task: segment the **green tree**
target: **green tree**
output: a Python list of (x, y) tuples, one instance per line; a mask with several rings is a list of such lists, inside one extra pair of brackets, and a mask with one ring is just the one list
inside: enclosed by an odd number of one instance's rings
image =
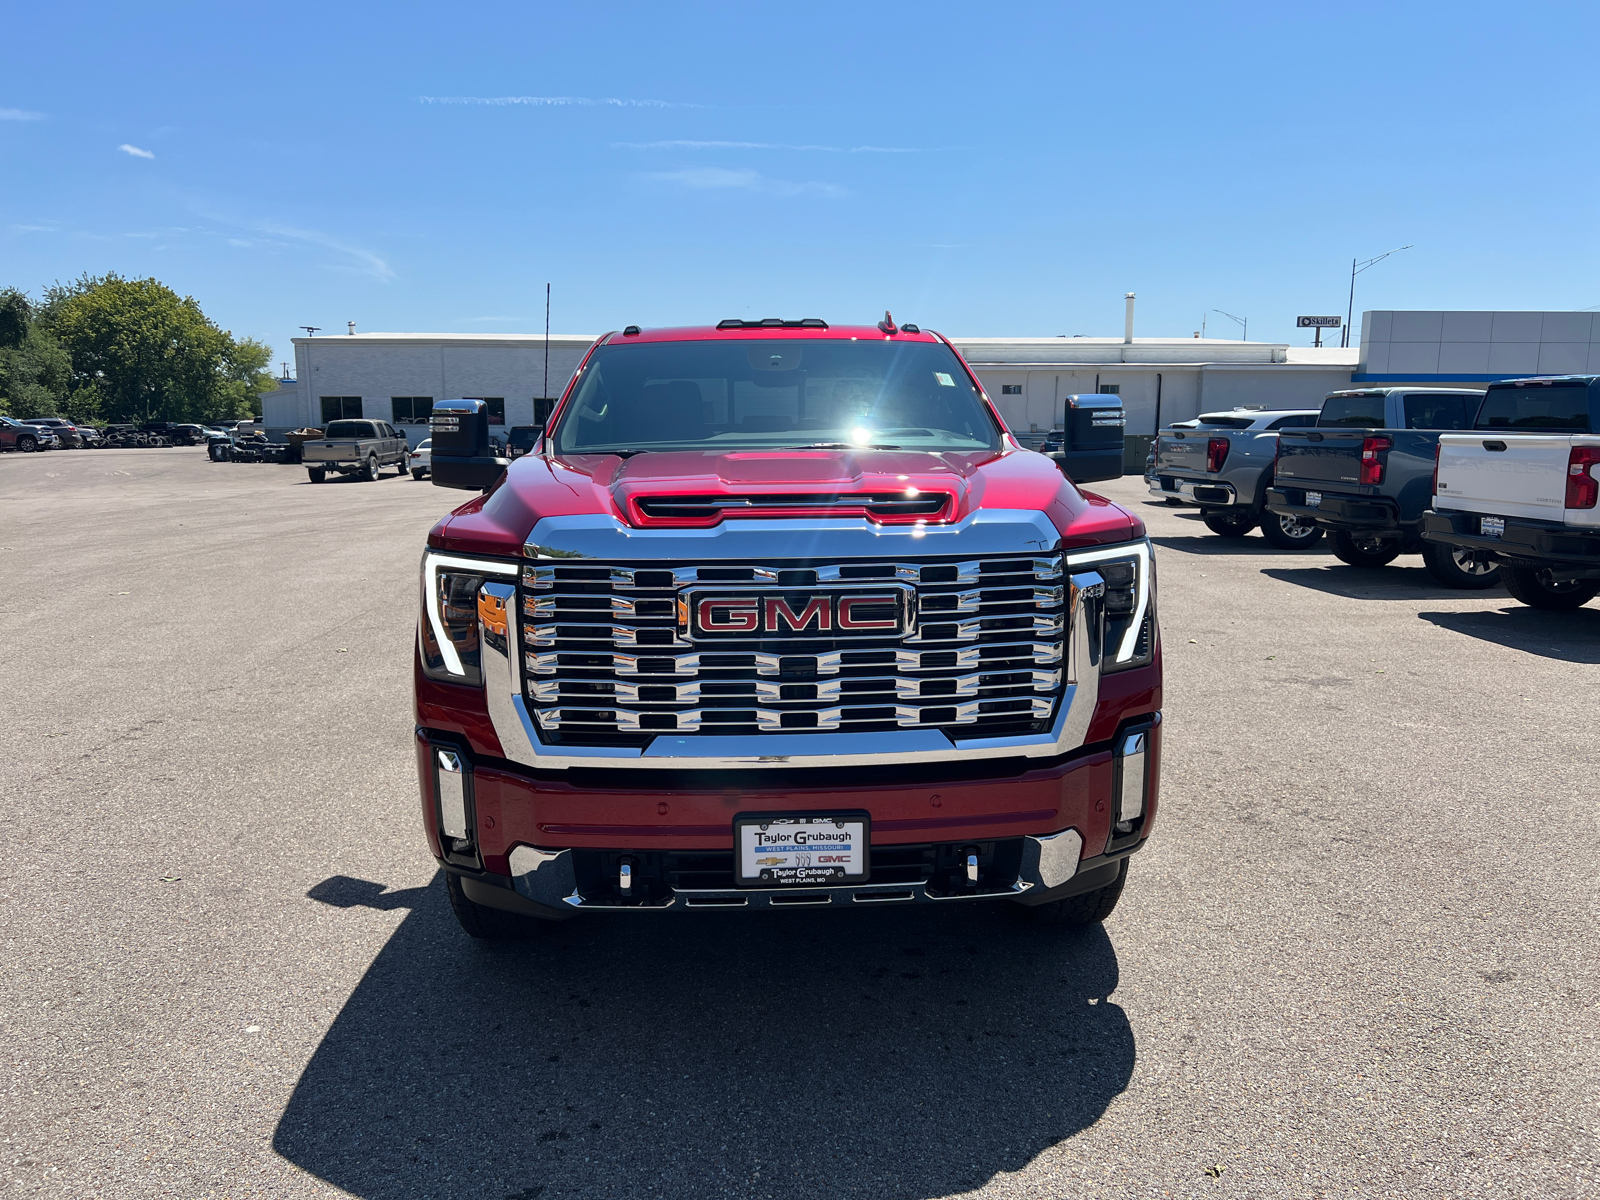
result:
[(154, 279), (132, 280), (110, 273), (97, 279), (86, 275), (69, 285), (47, 289), (40, 320), (70, 354), (73, 391), (93, 392), (108, 419), (115, 421), (167, 420), (180, 421), (208, 418), (225, 402), (218, 392), (226, 378), (226, 359), (234, 340), (207, 318), (193, 298), (180, 296)]
[(0, 412), (17, 417), (54, 416), (66, 411), (75, 415), (69, 397), (71, 374), (69, 357), (59, 343), (35, 321), (32, 307), (25, 294), (15, 289), (0, 290)]
[(230, 346), (224, 357), (224, 378), (218, 394), (230, 411), (216, 415), (215, 420), (261, 416), (261, 393), (277, 389), (277, 381), (269, 369), (272, 355), (271, 347), (253, 338), (235, 339), (230, 338)]

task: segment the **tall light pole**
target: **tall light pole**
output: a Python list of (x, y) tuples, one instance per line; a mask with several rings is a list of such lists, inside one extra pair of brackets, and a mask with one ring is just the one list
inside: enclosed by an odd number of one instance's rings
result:
[(1359, 263), (1353, 258), (1346, 322), (1340, 346), (1348, 347), (1350, 343), (1351, 327), (1353, 316), (1353, 298), (1356, 275), (1373, 266), (1393, 254), (1414, 247), (1410, 244), (1394, 249)]
[(1220, 314), (1242, 325), (1242, 340), (1248, 341), (1248, 319), (1236, 316), (1219, 309), (1212, 309)]

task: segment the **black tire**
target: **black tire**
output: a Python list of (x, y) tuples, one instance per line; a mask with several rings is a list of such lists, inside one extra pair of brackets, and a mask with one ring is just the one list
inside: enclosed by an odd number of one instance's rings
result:
[(1208, 511), (1203, 514), (1203, 520), (1207, 528), (1220, 536), (1232, 538), (1242, 538), (1248, 535), (1257, 524), (1256, 518), (1251, 513), (1235, 513), (1223, 511)]
[(1034, 923), (1061, 928), (1080, 928), (1102, 922), (1111, 915), (1123, 891), (1128, 874), (1129, 858), (1123, 858), (1119, 873), (1114, 881), (1098, 889), (1065, 899), (1029, 907), (1025, 910)]
[(1433, 542), (1424, 543), (1421, 553), (1427, 569), (1437, 582), (1446, 587), (1463, 590), (1476, 590), (1489, 588), (1500, 584), (1502, 572), (1499, 565), (1470, 551)]
[(361, 471), (361, 477), (363, 481), (371, 482), (376, 480), (380, 477), (381, 469), (377, 455), (367, 457)]
[(1385, 566), (1394, 560), (1401, 552), (1400, 543), (1394, 539), (1384, 539), (1369, 535), (1358, 535), (1343, 530), (1333, 533), (1333, 553), (1340, 560), (1353, 567), (1373, 569)]
[(1511, 566), (1504, 566), (1501, 571), (1501, 581), (1515, 599), (1528, 606), (1548, 611), (1568, 611), (1577, 609), (1600, 593), (1600, 580), (1580, 580), (1556, 584), (1548, 583), (1541, 579), (1543, 569)]
[(323, 468), (308, 468), (308, 476), (311, 483), (315, 484), (319, 484), (324, 482), (326, 478), (326, 470)]
[(1323, 530), (1308, 518), (1299, 518), (1268, 512), (1261, 515), (1260, 528), (1265, 539), (1276, 548), (1293, 551), (1303, 550), (1316, 544), (1322, 539)]
[(16, 441), (16, 448), (20, 451), (26, 453), (31, 453), (37, 451), (38, 447), (37, 439), (29, 435), (19, 435)]
[(471, 937), (478, 940), (504, 942), (527, 940), (541, 933), (546, 923), (537, 919), (477, 904), (465, 896), (459, 875), (446, 874), (446, 887), (451, 908), (462, 929)]
[(425, 473), (420, 469), (412, 469), (410, 473), (414, 481), (421, 481)]

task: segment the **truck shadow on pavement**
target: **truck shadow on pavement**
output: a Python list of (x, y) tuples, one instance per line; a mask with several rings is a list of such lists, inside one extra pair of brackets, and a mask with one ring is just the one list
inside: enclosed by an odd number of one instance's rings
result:
[(990, 905), (864, 912), (591, 916), (549, 929), (525, 944), (474, 944), (456, 927), (438, 875), (427, 887), (387, 893), (381, 885), (336, 876), (312, 889), (311, 898), (343, 908), (412, 909), (346, 1003), (307, 1066), (275, 1130), (274, 1149), (292, 1163), (357, 1196), (393, 1200), (454, 1196), (507, 1200), (577, 1196), (866, 1195), (910, 1200), (975, 1189), (1095, 1122), (1132, 1077), (1136, 1049), (1126, 1014), (1107, 998), (1119, 979), (1115, 952), (1103, 928), (1066, 933), (1029, 925)]
[(1502, 610), (1465, 612), (1421, 612), (1418, 617), (1444, 629), (1550, 659), (1593, 665), (1600, 664), (1600, 609), (1584, 608), (1569, 612), (1552, 612), (1516, 605)]
[(1441, 586), (1423, 566), (1391, 565), (1374, 569), (1357, 568), (1335, 563), (1330, 566), (1302, 568), (1267, 568), (1261, 573), (1277, 580), (1352, 599), (1426, 600), (1503, 599), (1508, 595), (1501, 586), (1480, 590), (1458, 590)]
[(1235, 557), (1246, 555), (1306, 557), (1313, 560), (1328, 552), (1325, 541), (1303, 550), (1283, 550), (1275, 547), (1260, 536), (1252, 534), (1242, 538), (1229, 538), (1207, 533), (1198, 536), (1152, 535), (1151, 540), (1157, 547), (1198, 555)]

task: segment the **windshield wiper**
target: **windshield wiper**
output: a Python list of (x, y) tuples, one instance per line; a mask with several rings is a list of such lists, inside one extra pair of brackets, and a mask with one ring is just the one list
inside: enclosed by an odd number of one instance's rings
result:
[(864, 444), (849, 442), (818, 442), (796, 447), (787, 447), (787, 449), (863, 449), (886, 450), (897, 450), (902, 448), (898, 445), (890, 444)]

